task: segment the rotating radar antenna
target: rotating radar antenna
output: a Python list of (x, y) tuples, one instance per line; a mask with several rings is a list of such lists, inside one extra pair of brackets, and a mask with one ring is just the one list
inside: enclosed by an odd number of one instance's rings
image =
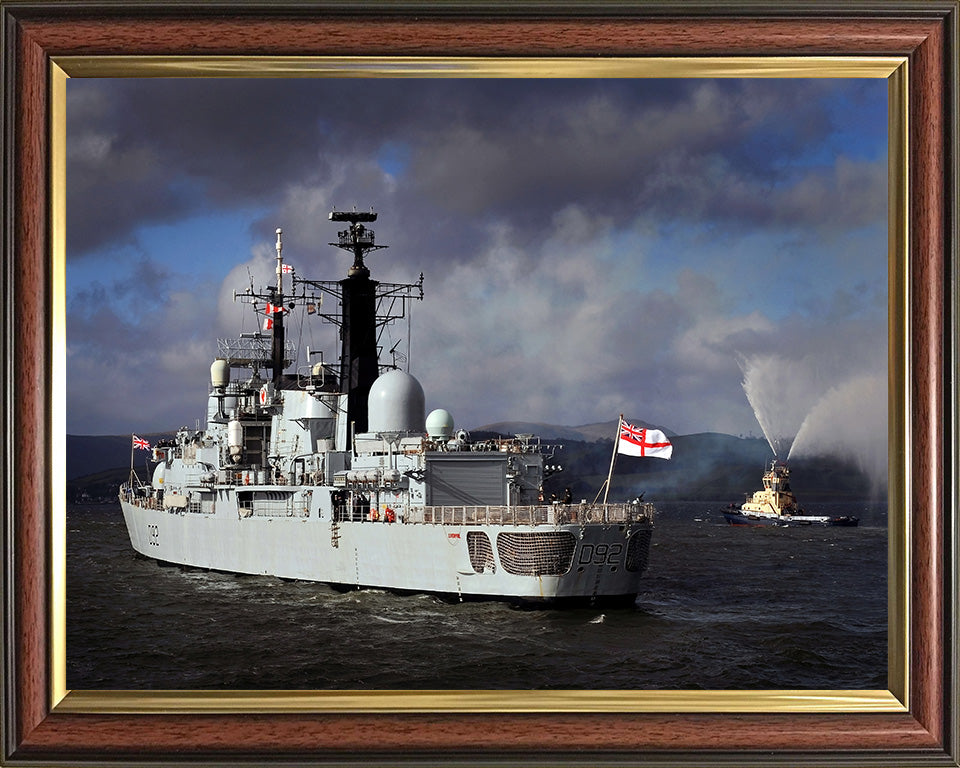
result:
[(369, 251), (382, 249), (389, 246), (375, 244), (375, 232), (364, 225), (376, 221), (377, 213), (373, 211), (365, 212), (352, 211), (346, 212), (333, 210), (329, 215), (329, 220), (337, 222), (347, 222), (349, 225), (347, 229), (338, 232), (338, 241), (329, 244), (354, 254), (354, 263), (348, 272), (348, 276), (369, 276), (369, 270), (364, 263), (364, 256)]

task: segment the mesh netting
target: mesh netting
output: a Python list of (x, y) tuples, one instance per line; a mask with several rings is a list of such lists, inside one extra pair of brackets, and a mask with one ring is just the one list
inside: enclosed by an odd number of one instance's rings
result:
[(647, 564), (652, 533), (652, 530), (641, 530), (634, 534), (629, 541), (626, 557), (626, 567), (628, 571), (645, 571)]
[(482, 532), (472, 531), (467, 533), (467, 543), (471, 564), (476, 573), (483, 573), (489, 564), (495, 571), (496, 565), (490, 540), (486, 533)]
[(497, 541), (501, 564), (507, 572), (516, 575), (561, 575), (569, 570), (576, 545), (574, 534), (564, 531), (556, 532), (516, 533), (511, 532), (498, 534)]

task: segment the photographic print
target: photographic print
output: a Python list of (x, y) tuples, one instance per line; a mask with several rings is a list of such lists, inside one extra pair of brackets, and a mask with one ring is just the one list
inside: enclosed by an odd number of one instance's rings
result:
[(67, 683), (69, 688), (372, 689), (882, 689), (887, 677), (887, 83), (882, 79), (136, 79), (71, 79), (67, 84)]
[(955, 227), (956, 1), (877, 10), (867, 4), (718, 7), (445, 4), (254, 6), (0, 2), (4, 69), (5, 523), (3, 760), (25, 765), (113, 762), (529, 764), (762, 765), (956, 763), (955, 457)]

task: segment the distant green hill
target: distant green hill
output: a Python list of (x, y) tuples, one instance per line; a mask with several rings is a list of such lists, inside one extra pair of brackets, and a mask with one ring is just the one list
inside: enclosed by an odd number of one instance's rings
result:
[[(130, 472), (129, 467), (107, 470), (67, 481), (66, 488), (67, 503), (106, 502), (116, 501), (119, 486), (128, 479)], [(138, 475), (145, 483), (150, 476), (139, 470)]]
[[(616, 434), (618, 427), (618, 420), (570, 427), (533, 422), (500, 422), (471, 429), (470, 432), (489, 432), (509, 436), (520, 434), (534, 434), (546, 440), (571, 440), (589, 442), (600, 440), (610, 440)], [(666, 427), (635, 419), (626, 419), (636, 426), (659, 429), (672, 438), (676, 433)]]
[[(131, 454), (132, 435), (93, 436), (66, 435), (66, 461), (67, 479), (71, 480), (95, 474), (108, 469), (124, 467), (129, 471)], [(171, 433), (146, 433), (137, 435), (147, 440), (152, 446), (159, 439), (172, 437)], [(150, 456), (149, 452), (138, 449), (133, 456), (139, 472), (144, 466), (144, 460)]]
[[(643, 494), (646, 501), (679, 500), (742, 501), (745, 494), (759, 488), (763, 471), (773, 457), (766, 441), (760, 438), (743, 438), (716, 433), (670, 436), (675, 450), (671, 460), (618, 455), (609, 496), (610, 501), (631, 499)], [(128, 477), (130, 462), (130, 436), (67, 436), (68, 499), (74, 501), (85, 495), (94, 499), (114, 497), (117, 487)], [(574, 498), (593, 500), (607, 475), (613, 447), (613, 440), (570, 439), (580, 428), (549, 427), (541, 433), (555, 435), (550, 441), (562, 446), (551, 463), (559, 463), (564, 470), (545, 480), (545, 496), (562, 498), (565, 489), (569, 487)], [(851, 465), (831, 459), (809, 459), (791, 462), (792, 484), (801, 502), (823, 498), (866, 498), (871, 495), (869, 479)], [(152, 473), (146, 463), (148, 452), (136, 451), (136, 472), (146, 482)], [(471, 433), (474, 438), (492, 436), (496, 432), (476, 430)], [(166, 434), (142, 435), (153, 443)]]
[[(624, 500), (642, 496), (646, 501), (679, 500), (742, 501), (746, 493), (759, 489), (763, 471), (774, 456), (765, 440), (758, 438), (742, 438), (716, 433), (691, 434), (670, 437), (675, 448), (671, 460), (617, 455), (609, 500)], [(564, 489), (569, 487), (574, 498), (593, 500), (607, 476), (613, 447), (612, 439), (592, 442), (564, 442), (564, 450), (558, 457), (565, 470), (545, 482), (545, 493), (562, 497)], [(791, 461), (792, 486), (802, 501), (820, 498), (864, 498), (871, 495), (869, 479), (852, 465), (831, 459), (822, 458)]]

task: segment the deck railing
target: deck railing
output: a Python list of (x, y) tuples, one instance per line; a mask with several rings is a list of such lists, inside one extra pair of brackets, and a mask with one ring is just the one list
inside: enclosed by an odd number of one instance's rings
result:
[(122, 500), (126, 502), (145, 509), (159, 510), (163, 508), (159, 500), (152, 496), (146, 496), (136, 495), (124, 490), (119, 495)]
[(610, 524), (629, 523), (641, 520), (652, 520), (655, 512), (654, 504), (648, 503), (598, 504), (581, 503), (577, 504), (548, 504), (521, 506), (431, 506), (409, 509), (403, 519), (407, 523), (465, 525), (503, 524), (508, 525), (532, 525), (549, 524), (553, 525), (605, 523)]

